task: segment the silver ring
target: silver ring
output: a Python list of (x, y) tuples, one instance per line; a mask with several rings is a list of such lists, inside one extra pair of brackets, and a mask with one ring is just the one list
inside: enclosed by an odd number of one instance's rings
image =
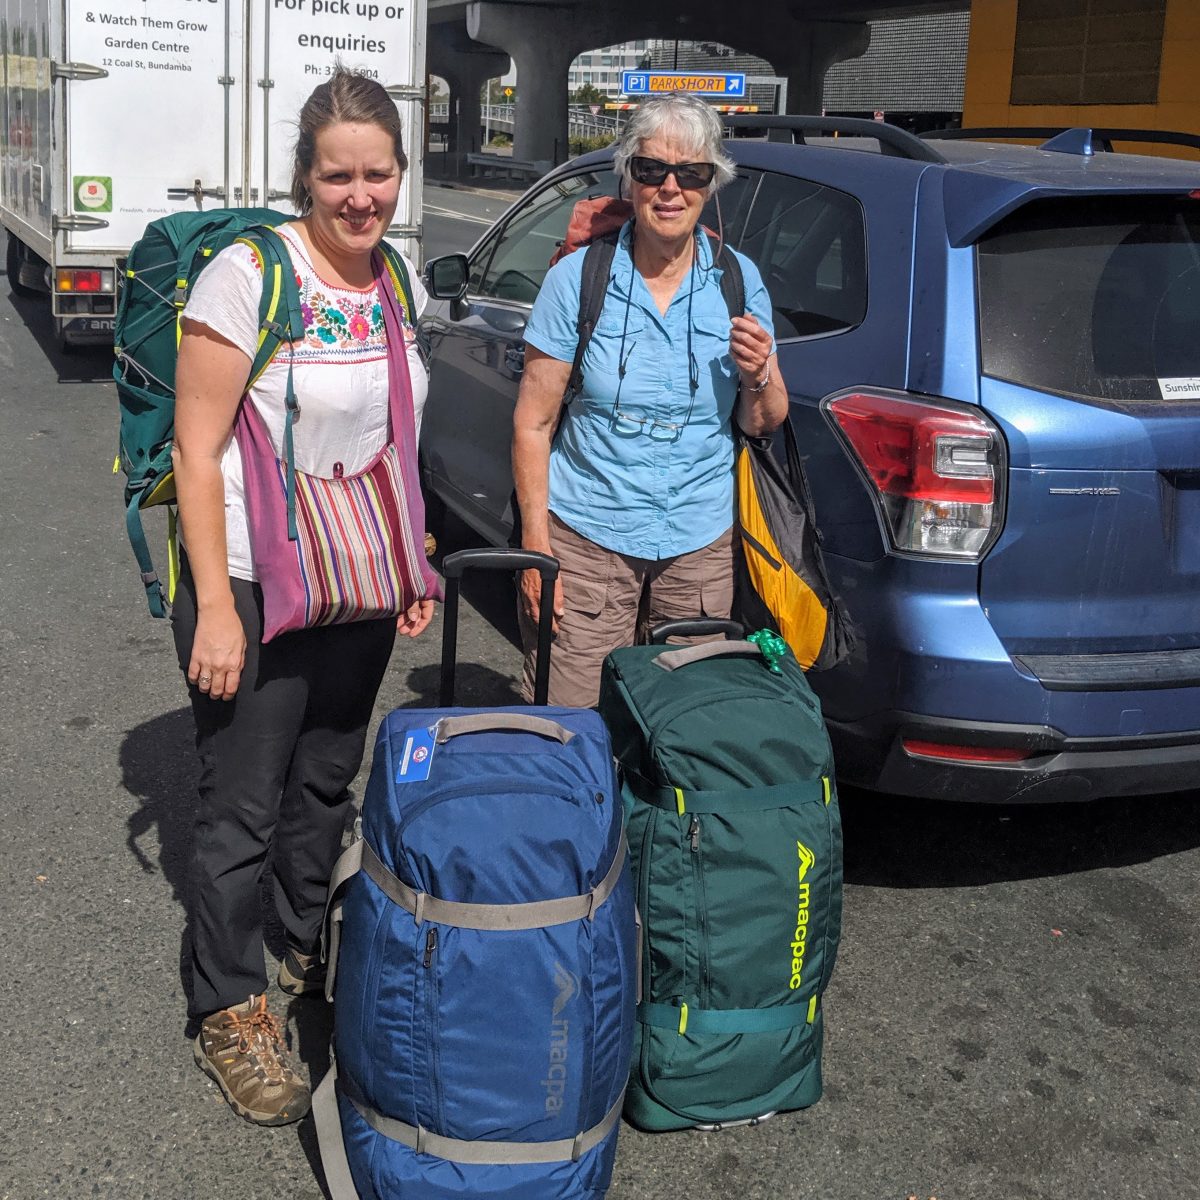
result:
[(200, 675), (198, 681), (201, 685), (206, 685), (211, 683), (211, 676), (205, 675)]

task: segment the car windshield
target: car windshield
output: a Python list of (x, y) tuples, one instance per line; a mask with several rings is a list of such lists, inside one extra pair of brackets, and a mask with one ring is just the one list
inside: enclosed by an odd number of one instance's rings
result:
[(977, 243), (982, 371), (992, 377), (1059, 394), (1122, 402), (1200, 399), (1200, 198), (1192, 197), (1102, 196), (1034, 201), (1018, 210)]

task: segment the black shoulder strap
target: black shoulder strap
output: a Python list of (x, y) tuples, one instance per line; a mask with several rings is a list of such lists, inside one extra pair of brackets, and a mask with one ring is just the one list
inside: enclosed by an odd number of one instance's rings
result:
[(569, 404), (581, 391), (583, 386), (582, 361), (603, 307), (619, 232), (613, 231), (594, 240), (586, 247), (582, 270), (577, 326), (578, 342), (563, 402)]
[(729, 246), (712, 234), (708, 233), (714, 264), (722, 270), (720, 289), (731, 317), (743, 315), (745, 311), (745, 290), (743, 273), (738, 259)]

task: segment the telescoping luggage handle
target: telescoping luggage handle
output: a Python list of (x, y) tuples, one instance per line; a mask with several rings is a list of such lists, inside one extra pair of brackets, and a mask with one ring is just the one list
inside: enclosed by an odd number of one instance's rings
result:
[(444, 605), (440, 705), (445, 708), (453, 704), (457, 650), (458, 609), (461, 577), (468, 570), (485, 570), (514, 572), (520, 570), (538, 570), (541, 577), (541, 587), (534, 697), (535, 705), (545, 705), (548, 697), (549, 673), (552, 633), (554, 586), (560, 569), (557, 559), (536, 552), (513, 549), (483, 549), (460, 550), (445, 557), (441, 568), (446, 581)]

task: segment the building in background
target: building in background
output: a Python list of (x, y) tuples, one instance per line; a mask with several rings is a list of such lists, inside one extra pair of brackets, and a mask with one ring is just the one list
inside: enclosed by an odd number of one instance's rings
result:
[(885, 121), (918, 132), (956, 126), (961, 124), (971, 12), (952, 12), (870, 22), (871, 34), (870, 47), (865, 55), (833, 65), (826, 74), (823, 103), (828, 114), (871, 118), (881, 112)]
[(582, 54), (575, 59), (568, 70), (567, 95), (573, 95), (582, 87), (588, 84), (611, 100), (620, 96), (623, 71), (637, 69), (646, 64), (650, 40), (643, 39), (597, 49)]
[[(933, 14), (871, 22), (871, 44), (866, 55), (832, 66), (825, 79), (824, 106), (829, 114), (871, 117), (882, 111), (888, 121), (919, 131), (959, 124), (962, 111), (970, 16), (969, 12)], [(767, 61), (716, 42), (699, 40), (649, 39), (594, 50), (576, 58), (569, 72), (568, 91), (572, 94), (588, 83), (613, 101), (620, 97), (621, 71), (648, 68), (655, 71), (738, 72), (763, 80), (775, 78), (775, 68)], [(778, 87), (767, 83), (749, 84), (746, 102), (766, 112), (776, 109)]]

